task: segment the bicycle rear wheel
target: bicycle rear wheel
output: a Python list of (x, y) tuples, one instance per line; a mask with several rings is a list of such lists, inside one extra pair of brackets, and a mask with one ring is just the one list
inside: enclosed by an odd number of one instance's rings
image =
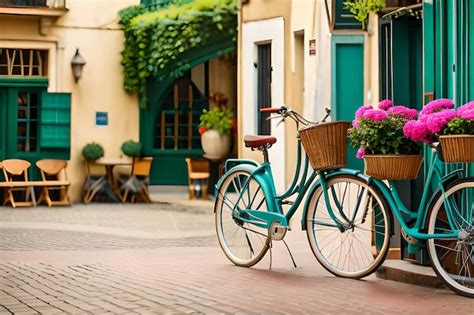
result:
[(356, 279), (362, 278), (376, 271), (383, 262), (388, 252), (390, 240), (391, 215), (383, 197), (375, 188), (368, 185), (364, 180), (352, 175), (338, 175), (330, 178), (327, 182), (329, 197), (331, 208), (343, 228), (339, 228), (329, 214), (321, 185), (317, 188), (313, 195), (309, 196), (310, 201), (306, 216), (308, 241), (316, 258), (326, 270), (337, 276)]
[(229, 260), (239, 266), (250, 267), (257, 263), (263, 258), (269, 247), (270, 241), (268, 234), (268, 230), (240, 220), (236, 214), (241, 210), (248, 209), (263, 211), (268, 211), (266, 199), (261, 186), (259, 182), (250, 176), (249, 172), (241, 170), (237, 170), (227, 176), (224, 180), (219, 190), (215, 204), (215, 220), (216, 230), (220, 246)]
[[(474, 178), (468, 178), (455, 181), (446, 188), (444, 197), (440, 192), (431, 207), (428, 225), (428, 233), (449, 234), (459, 230), (459, 237), (450, 239), (442, 238), (429, 239), (427, 242), (428, 247), (428, 251), (433, 269), (443, 282), (447, 286), (459, 294), (468, 297), (474, 298), (474, 184)], [(452, 214), (451, 219), (448, 219), (448, 213)]]

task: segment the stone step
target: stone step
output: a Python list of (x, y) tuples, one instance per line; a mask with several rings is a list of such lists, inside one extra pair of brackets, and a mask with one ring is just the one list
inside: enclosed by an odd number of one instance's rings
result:
[(423, 266), (402, 260), (386, 260), (382, 266), (377, 272), (376, 275), (378, 278), (406, 283), (428, 287), (443, 288), (444, 286), (430, 266)]

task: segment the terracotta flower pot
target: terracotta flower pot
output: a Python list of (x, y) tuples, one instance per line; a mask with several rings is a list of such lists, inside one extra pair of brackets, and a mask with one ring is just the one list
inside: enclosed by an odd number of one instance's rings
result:
[(202, 147), (205, 153), (206, 158), (213, 160), (218, 160), (223, 158), (229, 154), (231, 142), (230, 135), (222, 135), (216, 130), (210, 129), (212, 130), (208, 130), (201, 135), (201, 141)]
[(364, 157), (366, 174), (375, 178), (383, 180), (403, 180), (416, 179), (422, 163), (423, 157), (422, 155), (399, 155), (395, 154), (389, 155), (366, 155)]

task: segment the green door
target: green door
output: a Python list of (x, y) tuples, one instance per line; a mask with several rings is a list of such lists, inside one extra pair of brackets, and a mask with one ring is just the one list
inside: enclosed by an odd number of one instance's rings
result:
[(0, 160), (1, 160), (5, 159), (6, 145), (6, 137), (7, 127), (5, 123), (7, 120), (6, 116), (7, 114), (8, 89), (0, 86)]
[[(363, 35), (332, 35), (331, 55), (332, 59), (332, 82), (331, 86), (332, 108), (335, 114), (333, 117), (337, 120), (353, 121), (356, 109), (363, 105), (364, 99), (364, 39)], [(363, 161), (355, 157), (356, 149), (348, 149), (348, 167), (363, 170), (364, 166)]]
[[(70, 159), (70, 93), (47, 93), (47, 80), (42, 79), (41, 82), (34, 82), (18, 79), (0, 80), (0, 160), (7, 159), (22, 159), (27, 160), (33, 165), (37, 160), (47, 158)], [(40, 178), (36, 167), (31, 167), (29, 172), (31, 179)]]

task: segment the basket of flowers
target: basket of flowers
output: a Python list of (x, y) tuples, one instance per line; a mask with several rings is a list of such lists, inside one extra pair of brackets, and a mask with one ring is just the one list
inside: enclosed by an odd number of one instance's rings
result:
[(414, 109), (403, 106), (394, 106), (392, 101), (386, 100), (379, 103), (379, 109), (375, 109), (370, 105), (366, 105), (359, 108), (356, 112), (352, 127), (348, 132), (348, 134), (352, 147), (358, 148), (357, 155), (358, 158), (364, 158), (365, 164), (365, 173), (378, 179), (400, 180), (416, 179), (421, 166), (422, 158), (421, 152), (422, 148), (420, 144), (405, 136), (403, 132), (405, 124), (409, 121), (417, 118), (418, 112)]
[(438, 149), (442, 161), (452, 163), (461, 163), (474, 162), (474, 102), (470, 102), (454, 110), (454, 102), (448, 99), (438, 99), (427, 104), (422, 110), (417, 120), (409, 121), (405, 127), (404, 133), (413, 140), (423, 142), (429, 144), (439, 142)]

